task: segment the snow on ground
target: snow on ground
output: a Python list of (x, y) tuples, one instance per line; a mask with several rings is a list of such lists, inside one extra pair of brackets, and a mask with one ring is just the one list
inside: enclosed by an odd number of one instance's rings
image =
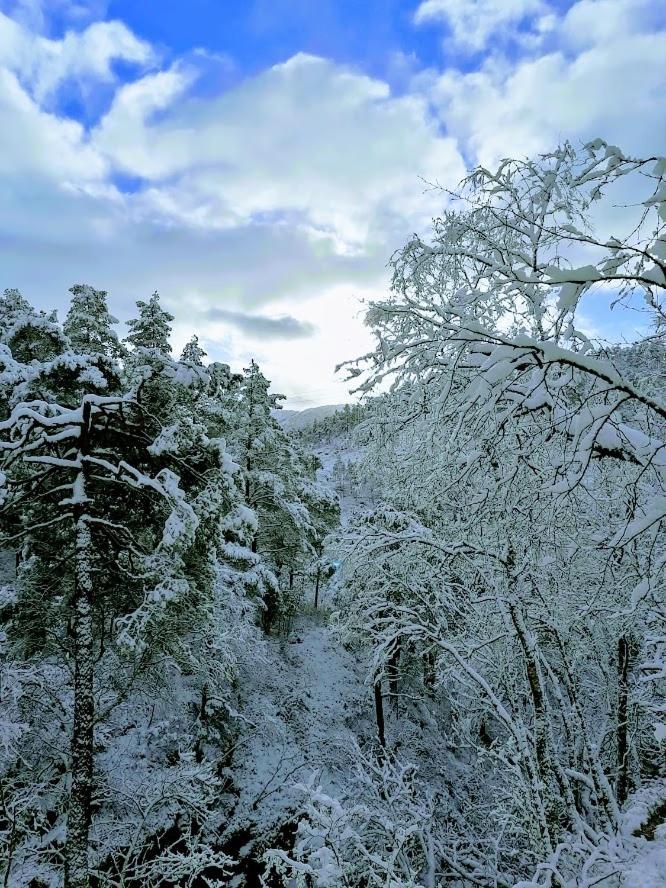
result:
[(301, 799), (295, 785), (308, 780), (316, 772), (321, 785), (334, 792), (344, 774), (352, 742), (371, 713), (371, 693), (361, 680), (362, 671), (352, 655), (336, 642), (323, 617), (315, 616), (302, 617), (287, 640), (269, 639), (264, 659), (249, 665), (240, 679), (244, 688), (243, 725), (232, 764), (235, 784), (239, 792), (236, 811), (241, 813), (231, 831), (246, 830), (256, 839), (265, 838), (290, 820)]
[[(229, 831), (246, 834), (249, 838), (240, 855), (260, 856), (261, 843), (290, 821), (303, 800), (296, 785), (306, 782), (316, 773), (319, 785), (335, 796), (340, 792), (350, 773), (350, 756), (354, 741), (369, 736), (373, 729), (373, 692), (363, 682), (364, 666), (334, 638), (324, 611), (301, 615), (287, 638), (268, 638), (254, 659), (248, 660), (240, 675), (242, 726), (230, 768), (238, 797)], [(331, 484), (333, 466), (340, 451), (334, 443), (319, 453), (324, 465), (320, 479)], [(345, 516), (360, 504), (351, 490), (342, 505)]]
[(629, 860), (622, 878), (622, 888), (666, 888), (666, 780), (657, 780), (646, 785), (634, 793), (623, 816), (622, 831)]
[(343, 527), (347, 525), (352, 515), (362, 509), (373, 506), (373, 492), (367, 485), (359, 483), (354, 470), (356, 465), (362, 457), (362, 448), (352, 443), (348, 434), (343, 434), (315, 448), (315, 452), (321, 461), (320, 480), (328, 484), (339, 495), (341, 510), (341, 523)]
[(622, 884), (623, 888), (665, 888), (666, 884), (666, 832), (662, 841), (655, 842), (640, 850), (628, 870), (624, 874)]

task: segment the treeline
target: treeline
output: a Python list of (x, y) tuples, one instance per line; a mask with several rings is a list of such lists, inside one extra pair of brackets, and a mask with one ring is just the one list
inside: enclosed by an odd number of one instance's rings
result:
[(317, 444), (330, 441), (335, 438), (348, 435), (356, 428), (363, 418), (367, 411), (367, 405), (359, 403), (357, 404), (347, 404), (330, 415), (315, 420), (304, 428), (291, 432), (299, 440), (311, 446)]
[(317, 577), (324, 538), (339, 520), (338, 502), (316, 482), (318, 459), (285, 434), (270, 413), (279, 400), (254, 361), (240, 374), (221, 363), (206, 363), (196, 335), (176, 360), (169, 343), (172, 318), (155, 295), (139, 303), (126, 340), (119, 340), (104, 291), (77, 284), (63, 325), (54, 314), (35, 310), (17, 290), (6, 290), (0, 301), (0, 547), (16, 561), (15, 574), (0, 595), (0, 856), (5, 885), (139, 885), (188, 884), (202, 873), (223, 874), (228, 860), (218, 843), (220, 810), (215, 804), (224, 762), (234, 733), (235, 663), (240, 653), (288, 624), (297, 605), (294, 572)]

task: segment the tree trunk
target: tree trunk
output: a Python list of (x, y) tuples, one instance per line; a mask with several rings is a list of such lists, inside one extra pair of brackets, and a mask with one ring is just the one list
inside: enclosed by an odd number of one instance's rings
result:
[(388, 675), (390, 693), (395, 709), (398, 710), (398, 693), (399, 665), (401, 650), (400, 640), (398, 638), (394, 645), (389, 658), (387, 671)]
[(425, 692), (432, 696), (436, 680), (436, 676), (435, 665), (436, 665), (435, 656), (433, 652), (429, 650), (423, 654), (422, 662), (423, 664), (423, 681)]
[(374, 684), (374, 694), (375, 710), (379, 743), (383, 751), (386, 747), (385, 730), (385, 726), (383, 700), (381, 685), (381, 681), (377, 679)]
[(318, 608), (320, 587), (321, 571), (321, 567), (322, 566), (318, 565), (316, 574), (315, 585), (314, 608), (316, 609)]
[(628, 796), (629, 780), (628, 706), (628, 675), (630, 656), (630, 646), (627, 638), (624, 634), (618, 641), (618, 714), (617, 737), (617, 755), (618, 773), (616, 791), (618, 805), (622, 806)]
[(515, 603), (510, 603), (507, 608), (522, 650), (534, 716), (534, 730), (536, 762), (542, 784), (544, 805), (549, 824), (554, 826), (560, 815), (557, 810), (558, 806), (553, 796), (554, 790), (549, 781), (551, 774), (555, 779), (562, 799), (567, 805), (568, 816), (571, 823), (579, 823), (579, 817), (570, 781), (557, 757), (550, 727), (539, 657), (535, 642), (523, 619), (522, 614)]
[[(67, 820), (67, 834), (65, 850), (65, 888), (90, 888), (88, 851), (93, 779), (93, 746), (94, 710), (93, 681), (94, 677), (92, 556), (93, 550), (86, 497), (85, 464), (80, 471), (75, 488), (79, 500), (74, 507), (75, 531), (75, 571), (73, 605), (74, 665), (74, 710), (71, 743), (71, 784)], [(89, 449), (90, 403), (84, 402), (79, 453), (86, 456)]]

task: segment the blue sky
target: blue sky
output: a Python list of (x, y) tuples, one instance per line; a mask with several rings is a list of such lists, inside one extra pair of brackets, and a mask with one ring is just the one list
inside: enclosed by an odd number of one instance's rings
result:
[(191, 0), (184, 15), (185, 4), (176, 2), (138, 4), (125, 1), (110, 3), (108, 13), (126, 22), (135, 30), (176, 53), (184, 53), (196, 46), (204, 46), (213, 51), (229, 55), (244, 74), (251, 74), (300, 52), (324, 56), (343, 63), (359, 64), (365, 70), (381, 78), (390, 72), (390, 55), (395, 52), (416, 53), (423, 65), (436, 63), (439, 56), (439, 36), (436, 29), (415, 30), (412, 23), (414, 2), (383, 0), (324, 0), (314, 3), (309, 0), (262, 0), (248, 3), (220, 2), (213, 0)]
[[(561, 139), (586, 140), (599, 135), (637, 154), (665, 150), (666, 14), (654, 0), (363, 0), (254, 0), (250, 2), (151, 0), (0, 0), (0, 248), (1, 286), (19, 286), (36, 305), (67, 307), (67, 287), (82, 280), (109, 291), (111, 307), (123, 321), (132, 314), (133, 301), (157, 289), (176, 316), (176, 348), (195, 330), (201, 333), (210, 356), (240, 366), (254, 355), (295, 406), (346, 400), (346, 385), (333, 374), (334, 364), (365, 350), (369, 340), (360, 320), (362, 302), (386, 292), (388, 256), (414, 231), (424, 231), (441, 206), (441, 195), (424, 189), (423, 179), (453, 186), (470, 164), (550, 149)], [(590, 328), (613, 338), (627, 332), (620, 321), (596, 309), (589, 319)]]

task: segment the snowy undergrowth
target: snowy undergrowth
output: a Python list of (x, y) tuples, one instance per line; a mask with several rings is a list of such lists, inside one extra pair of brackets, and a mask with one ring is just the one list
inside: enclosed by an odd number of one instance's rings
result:
[(239, 718), (239, 733), (229, 771), (238, 795), (234, 814), (226, 829), (227, 834), (246, 832), (248, 840), (241, 850), (241, 856), (257, 856), (265, 846), (265, 842), (302, 810), (302, 796), (297, 787), (314, 776), (331, 794), (343, 793), (347, 790), (350, 750), (355, 740), (369, 732), (371, 693), (363, 683), (360, 669), (353, 656), (336, 642), (324, 617), (302, 617), (288, 639), (268, 639), (260, 657), (246, 664), (240, 674), (242, 714)]
[(658, 780), (648, 783), (630, 797), (622, 814), (619, 832), (594, 843), (581, 837), (560, 843), (551, 859), (539, 866), (532, 880), (518, 882), (514, 888), (543, 888), (554, 884), (569, 888), (662, 888), (666, 883), (666, 780)]

